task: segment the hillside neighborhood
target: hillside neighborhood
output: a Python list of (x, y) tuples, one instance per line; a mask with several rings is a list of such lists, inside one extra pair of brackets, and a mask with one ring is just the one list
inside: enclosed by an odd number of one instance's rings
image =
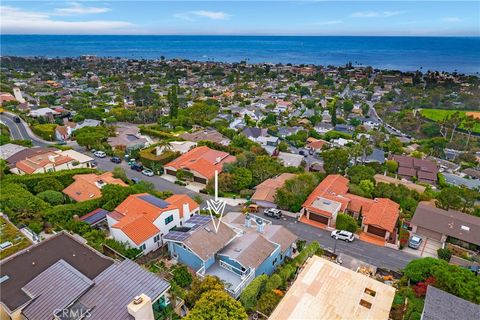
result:
[[(149, 60), (88, 56), (73, 58), (37, 58), (1, 57), (0, 130), (0, 314), (2, 319), (201, 319), (215, 319), (219, 300), (233, 319), (336, 319), (479, 319), (480, 305), (480, 78), (456, 73), (383, 70), (352, 65), (338, 66), (204, 62), (163, 58)], [(212, 211), (212, 203), (224, 202), (224, 212)]]

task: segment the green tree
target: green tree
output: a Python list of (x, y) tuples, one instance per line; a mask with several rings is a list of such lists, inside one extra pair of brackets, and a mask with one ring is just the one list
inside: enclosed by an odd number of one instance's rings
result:
[(334, 98), (332, 102), (330, 103), (328, 107), (331, 118), (331, 122), (333, 126), (336, 126), (337, 122), (337, 117), (336, 113), (337, 109), (337, 98)]
[(338, 148), (334, 148), (332, 149), (326, 150), (321, 153), (324, 163), (324, 169), (327, 174), (332, 174), (336, 173), (343, 174), (348, 166), (349, 160), (350, 159), (348, 151), (344, 149)]
[(456, 187), (448, 187), (442, 189), (438, 194), (436, 198), (436, 205), (441, 208), (445, 210), (451, 209), (460, 210), (462, 207), (462, 193), (460, 188)]
[(307, 198), (308, 196), (318, 184), (321, 180), (315, 174), (309, 173), (305, 173), (299, 175), (292, 179), (287, 180), (282, 188), (277, 189), (275, 197), (275, 202), (280, 208), (288, 210), (293, 212), (297, 212), (300, 210), (303, 203)]
[(124, 169), (123, 168), (119, 166), (115, 166), (113, 170), (112, 169), (112, 174), (114, 178), (120, 179), (126, 183), (128, 183), (129, 180)]
[(61, 191), (65, 188), (64, 187), (57, 179), (51, 177), (47, 177), (37, 183), (34, 189), (36, 193), (40, 193), (44, 191), (50, 190), (57, 191)]
[(80, 129), (74, 131), (73, 135), (74, 135), (78, 144), (85, 147), (90, 148), (97, 146), (99, 146), (108, 139), (108, 131), (105, 127), (99, 126), (101, 127), (84, 127)]
[(398, 169), (398, 163), (394, 160), (387, 160), (385, 163), (385, 167), (389, 173), (396, 173)]
[(174, 85), (169, 89), (167, 97), (168, 102), (170, 110), (169, 109), (169, 114), (170, 118), (177, 118), (178, 114), (179, 104), (177, 93), (178, 88)]
[(369, 180), (373, 182), (375, 181), (374, 179), (375, 171), (373, 168), (363, 165), (356, 165), (351, 167), (347, 170), (347, 174), (349, 179), (351, 183), (355, 184), (359, 184), (361, 180)]
[(224, 290), (224, 285), (218, 277), (212, 276), (205, 276), (204, 280), (197, 279), (199, 278), (194, 278), (190, 289), (187, 293), (185, 298), (186, 304), (190, 307), (194, 306), (204, 293), (217, 290)]
[(178, 266), (174, 267), (172, 272), (173, 274), (173, 281), (174, 281), (179, 285), (184, 288), (188, 287), (192, 282), (193, 278), (186, 266), (182, 265), (183, 266)]
[(341, 213), (340, 212), (337, 216), (336, 221), (336, 229), (349, 231), (350, 232), (354, 233), (356, 232), (358, 228), (356, 220), (351, 216), (347, 214)]
[(268, 291), (261, 295), (259, 299), (258, 298), (257, 309), (259, 311), (266, 315), (270, 315), (273, 311), (280, 301), (282, 297), (272, 291)]
[(397, 137), (391, 136), (387, 144), (387, 148), (390, 153), (395, 154), (402, 154), (403, 152), (403, 145), (402, 143)]
[(64, 196), (61, 192), (52, 190), (48, 190), (40, 192), (36, 195), (37, 197), (53, 206), (57, 205), (65, 203), (64, 202)]
[(264, 291), (265, 287), (268, 277), (267, 275), (260, 275), (253, 280), (242, 292), (239, 299), (243, 306), (248, 310), (252, 310), (256, 305), (259, 294)]
[(212, 290), (203, 294), (199, 300), (198, 300), (193, 308), (185, 318), (187, 320), (244, 320), (248, 319), (247, 313), (240, 303), (234, 299), (223, 290)]
[(361, 180), (359, 184), (359, 186), (364, 192), (368, 194), (372, 194), (373, 191), (375, 187), (374, 183), (370, 180)]
[(343, 102), (342, 107), (343, 111), (345, 116), (347, 116), (352, 112), (354, 105), (352, 101), (353, 100), (347, 99)]

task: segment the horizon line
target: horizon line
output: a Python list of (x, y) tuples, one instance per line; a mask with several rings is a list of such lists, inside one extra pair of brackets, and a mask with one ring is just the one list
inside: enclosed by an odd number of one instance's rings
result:
[(0, 36), (179, 36), (218, 37), (227, 36), (232, 37), (236, 36), (241, 37), (307, 37), (420, 37), (433, 37), (444, 38), (449, 37), (456, 38), (460, 37), (467, 38), (480, 38), (480, 35), (444, 35), (440, 34), (436, 35), (414, 35), (416, 34), (408, 35), (397, 34), (387, 35), (371, 35), (367, 34), (363, 35), (350, 35), (346, 34), (338, 35), (309, 34), (107, 34), (47, 34), (41, 33), (37, 34), (33, 33), (2, 33)]

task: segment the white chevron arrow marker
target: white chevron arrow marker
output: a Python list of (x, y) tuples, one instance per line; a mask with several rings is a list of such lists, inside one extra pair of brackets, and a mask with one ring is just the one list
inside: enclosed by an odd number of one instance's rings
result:
[[(208, 208), (212, 221), (215, 231), (217, 234), (220, 224), (221, 220), (223, 216), (226, 204), (227, 203), (223, 200), (219, 200), (218, 197), (218, 172), (219, 171), (215, 170), (215, 199), (213, 199), (207, 200), (207, 204)], [(219, 216), (218, 223), (216, 221), (215, 216)]]

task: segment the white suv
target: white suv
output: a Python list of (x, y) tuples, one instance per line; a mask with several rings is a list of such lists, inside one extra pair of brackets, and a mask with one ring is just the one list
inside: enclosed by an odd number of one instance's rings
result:
[(104, 158), (106, 157), (106, 153), (102, 151), (96, 151), (95, 150), (94, 155), (99, 158)]
[(332, 230), (331, 236), (332, 238), (347, 241), (345, 242), (350, 242), (354, 241), (354, 237), (353, 233), (343, 230), (334, 230), (333, 232)]

